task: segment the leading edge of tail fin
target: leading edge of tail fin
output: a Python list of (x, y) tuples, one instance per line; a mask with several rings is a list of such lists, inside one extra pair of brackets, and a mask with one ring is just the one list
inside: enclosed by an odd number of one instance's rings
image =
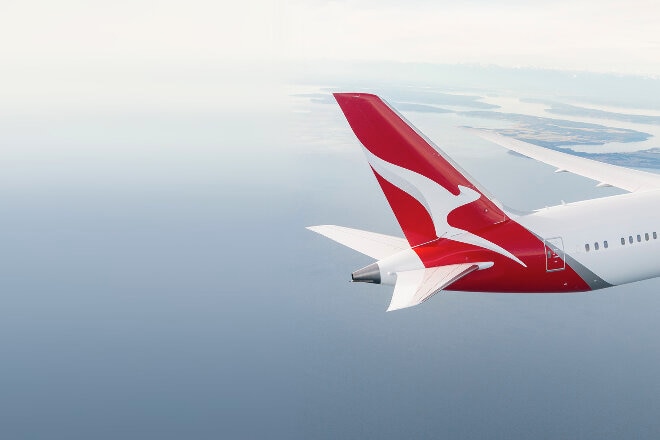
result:
[(355, 93), (334, 93), (335, 97), (353, 131), (363, 146), (370, 165), (410, 245), (415, 246), (443, 237), (450, 237), (466, 231), (473, 232), (508, 219), (505, 213), (480, 189), (478, 184), (463, 171), (382, 99), (373, 94)]

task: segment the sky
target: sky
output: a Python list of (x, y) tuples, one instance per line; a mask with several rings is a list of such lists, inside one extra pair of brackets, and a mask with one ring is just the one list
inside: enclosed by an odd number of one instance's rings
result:
[[(392, 290), (348, 283), (349, 273), (371, 261), (304, 229), (327, 222), (398, 235), (397, 225), (339, 108), (289, 96), (296, 91), (319, 91), (318, 85), (368, 88), (374, 76), (381, 82), (438, 86), (446, 78), (466, 89), (503, 88), (574, 96), (592, 84), (590, 100), (615, 95), (622, 102), (634, 92), (634, 105), (656, 106), (657, 81), (517, 69), (524, 66), (659, 76), (655, 26), (659, 14), (652, 2), (541, 2), (247, 1), (1, 1), (0, 7), (0, 437), (33, 439), (395, 438), (658, 438), (660, 343), (658, 339), (658, 279), (582, 295), (516, 295), (448, 294), (401, 313), (384, 313)], [(606, 194), (591, 183), (486, 146), (456, 127), (467, 123), (458, 116), (405, 113), (491, 191), (509, 195), (511, 204), (523, 208)], [(496, 69), (451, 68), (453, 62), (503, 66)], [(503, 168), (529, 184), (500, 176)]]
[(470, 63), (503, 65), (509, 67), (537, 67), (655, 75), (659, 72), (657, 58), (660, 42), (654, 30), (660, 11), (656, 3), (649, 1), (618, 2), (612, 1), (562, 1), (555, 2), (524, 1), (415, 2), (411, 3), (355, 1), (305, 2), (289, 7), (292, 29), (287, 37), (293, 56), (312, 57), (321, 53), (329, 57), (359, 59), (363, 58), (440, 63)]
[(84, 67), (89, 65), (124, 67), (157, 66), (187, 63), (214, 63), (225, 66), (235, 63), (273, 61), (277, 66), (292, 60), (319, 59), (492, 64), (510, 67), (535, 67), (657, 76), (660, 72), (660, 41), (655, 27), (660, 18), (660, 8), (652, 0), (616, 1), (520, 1), (516, 0), (455, 2), (451, 1), (379, 2), (371, 0), (254, 0), (228, 3), (203, 0), (154, 2), (150, 1), (90, 2), (67, 0), (55, 3), (33, 0), (24, 2), (4, 2), (0, 7), (0, 58), (4, 67), (55, 66)]

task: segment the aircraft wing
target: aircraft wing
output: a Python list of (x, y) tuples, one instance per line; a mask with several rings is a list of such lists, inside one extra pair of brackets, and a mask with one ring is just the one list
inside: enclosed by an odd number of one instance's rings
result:
[(416, 270), (397, 272), (397, 279), (392, 299), (387, 311), (397, 310), (417, 305), (425, 301), (439, 291), (472, 272), (479, 269), (480, 263), (464, 263)]
[(556, 167), (556, 172), (562, 172), (566, 171), (592, 179), (598, 182), (598, 186), (613, 186), (631, 192), (646, 191), (660, 188), (660, 175), (605, 163), (552, 150), (521, 141), (489, 131), (475, 129), (476, 134), (485, 139), (530, 158), (537, 160)]

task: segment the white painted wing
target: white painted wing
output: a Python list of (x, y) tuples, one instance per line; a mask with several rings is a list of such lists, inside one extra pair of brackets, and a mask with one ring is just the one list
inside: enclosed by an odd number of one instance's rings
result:
[(566, 171), (592, 179), (599, 182), (598, 186), (614, 186), (632, 192), (660, 189), (660, 175), (605, 163), (564, 153), (541, 147), (488, 131), (472, 129), (480, 137), (523, 155), (548, 164), (557, 167), (557, 172)]
[(332, 225), (309, 226), (307, 229), (327, 237), (341, 244), (378, 260), (386, 258), (410, 247), (407, 241), (402, 238), (355, 229)]
[(417, 270), (397, 272), (397, 279), (392, 299), (387, 311), (397, 310), (417, 305), (425, 301), (439, 291), (472, 272), (479, 269), (479, 263), (468, 263), (464, 264), (449, 265)]

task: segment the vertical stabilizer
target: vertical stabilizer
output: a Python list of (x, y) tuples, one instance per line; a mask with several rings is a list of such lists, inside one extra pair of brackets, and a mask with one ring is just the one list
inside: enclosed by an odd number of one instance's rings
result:
[(471, 179), (447, 157), (385, 102), (375, 95), (356, 93), (336, 93), (335, 97), (354, 132), (364, 147), (370, 165), (410, 245), (415, 246), (432, 241), (440, 237), (448, 238), (468, 231), (473, 232), (508, 219), (505, 213), (479, 189), (478, 184)]

